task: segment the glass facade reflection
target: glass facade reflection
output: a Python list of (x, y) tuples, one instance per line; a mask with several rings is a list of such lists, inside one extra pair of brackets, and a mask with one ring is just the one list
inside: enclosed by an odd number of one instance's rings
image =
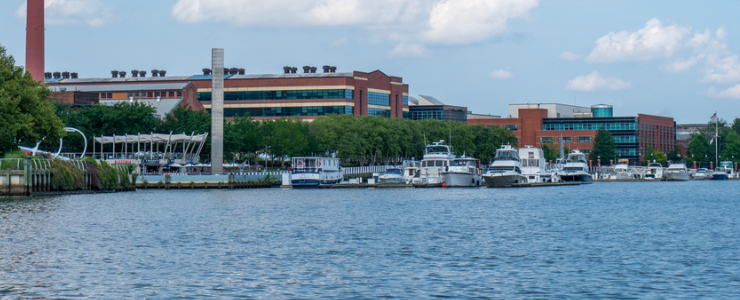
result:
[(368, 116), (377, 116), (390, 117), (390, 110), (373, 108), (368, 108)]
[[(224, 108), (224, 117), (228, 118), (232, 118), (236, 115), (243, 116), (247, 114), (252, 117), (279, 117), (302, 116), (321, 116), (331, 114), (353, 114), (353, 107), (349, 106), (320, 106), (316, 107), (278, 107), (256, 108)], [(210, 113), (211, 109), (206, 110)]]
[(387, 94), (372, 92), (368, 92), (368, 104), (373, 105), (390, 106), (390, 96), (391, 95)]
[(409, 111), (407, 119), (415, 120), (430, 119), (434, 119), (444, 121), (467, 122), (467, 107), (461, 107), (445, 105), (414, 105), (409, 107)]
[[(278, 91), (251, 91), (229, 92), (224, 92), (224, 101), (245, 101), (268, 100), (292, 100), (315, 99), (353, 99), (353, 90), (347, 89), (336, 89), (332, 90), (300, 90)], [(198, 92), (197, 97), (199, 101), (211, 102), (211, 92)]]

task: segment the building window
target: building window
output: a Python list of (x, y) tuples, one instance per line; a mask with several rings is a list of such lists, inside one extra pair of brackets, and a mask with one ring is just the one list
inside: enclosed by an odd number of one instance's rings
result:
[(388, 94), (378, 93), (372, 92), (368, 92), (368, 104), (373, 105), (390, 106), (390, 95)]
[[(301, 90), (279, 91), (254, 91), (232, 92), (224, 92), (224, 101), (248, 101), (271, 100), (292, 100), (315, 99), (353, 99), (353, 90), (338, 89), (336, 90)], [(198, 92), (197, 97), (199, 101), (211, 101), (211, 92)]]
[(133, 96), (138, 98), (139, 96), (139, 92), (133, 92)]
[(512, 131), (517, 131), (518, 129), (518, 125), (514, 124), (512, 125), (502, 125), (502, 127), (508, 129)]
[(637, 137), (635, 136), (613, 136), (614, 139), (616, 143), (637, 143)]
[(554, 142), (554, 138), (552, 137), (540, 137), (540, 143), (543, 144), (549, 144)]
[(404, 96), (402, 97), (403, 105), (408, 105), (408, 96)]
[(112, 93), (107, 93), (107, 98), (111, 99), (112, 97)]
[(105, 93), (100, 93), (100, 98), (102, 99), (103, 98), (107, 98), (107, 94)]
[(573, 142), (573, 138), (571, 137), (559, 137), (558, 139), (560, 143), (571, 143)]
[(161, 93), (159, 92), (155, 92), (155, 97), (161, 97)]
[(133, 92), (127, 92), (127, 97), (133, 97)]
[[(320, 106), (316, 107), (277, 107), (255, 108), (224, 108), (224, 117), (229, 118), (235, 117), (236, 115), (243, 116), (247, 115), (254, 117), (272, 117), (295, 116), (320, 116), (332, 114), (352, 114), (353, 110), (351, 106)], [(210, 114), (211, 110), (206, 109)]]
[(182, 91), (177, 91), (177, 97), (182, 97)]
[(590, 137), (577, 137), (577, 143), (592, 143), (592, 138)]
[(390, 117), (390, 110), (380, 109), (372, 108), (368, 108), (368, 116), (379, 116)]
[(147, 97), (153, 97), (153, 92), (147, 92)]

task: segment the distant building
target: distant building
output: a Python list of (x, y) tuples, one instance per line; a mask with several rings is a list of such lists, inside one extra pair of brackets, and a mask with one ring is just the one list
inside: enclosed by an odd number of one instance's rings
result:
[(53, 91), (49, 97), (49, 101), (71, 106), (87, 106), (99, 103), (98, 93), (91, 92), (73, 91)]
[(680, 124), (676, 125), (676, 138), (677, 144), (682, 153), (686, 154), (688, 150), (688, 144), (690, 141), (692, 134), (696, 134), (700, 132), (700, 130), (709, 126), (707, 123), (703, 123), (699, 124)]
[[(316, 67), (304, 66), (303, 73), (297, 73), (297, 68), (285, 67), (282, 74), (245, 74), (244, 69), (228, 68), (224, 70), (224, 115), (226, 119), (247, 114), (256, 119), (273, 119), (296, 116), (306, 120), (311, 120), (319, 116), (331, 114), (378, 115), (389, 117), (403, 117), (408, 110), (408, 84), (403, 83), (402, 77), (389, 76), (378, 70), (370, 72), (336, 72), (336, 67), (324, 65), (323, 72), (316, 73)], [(166, 114), (179, 105), (188, 105), (197, 110), (202, 109), (211, 110), (211, 70), (206, 68), (202, 74), (187, 76), (167, 76), (164, 70), (153, 70), (148, 78), (146, 71), (132, 70), (129, 77), (125, 71), (111, 71), (111, 78), (77, 78), (77, 73), (57, 72), (47, 74), (45, 81), (52, 89), (65, 87), (69, 90), (75, 90), (99, 93), (100, 102), (106, 104), (127, 101), (145, 101), (154, 105), (159, 105), (158, 114)]]
[(414, 98), (412, 102), (409, 106), (409, 112), (404, 117), (411, 120), (433, 119), (443, 121), (467, 122), (467, 118), (468, 114), (467, 107), (448, 105), (437, 99), (431, 96), (425, 95), (419, 95), (418, 99)]
[[(601, 104), (590, 108), (556, 103), (545, 104), (511, 104), (508, 111), (512, 117), (507, 118), (489, 117), (468, 118), (468, 124), (498, 125), (512, 130), (520, 145), (531, 145), (536, 147), (551, 144), (558, 148), (561, 143), (571, 149), (577, 149), (590, 154), (597, 131), (602, 127), (611, 132), (617, 146), (617, 152), (620, 158), (629, 159), (632, 164), (636, 164), (642, 157), (647, 147), (651, 145), (658, 151), (669, 152), (673, 150), (676, 143), (676, 126), (672, 118), (642, 114), (636, 116), (614, 117), (612, 106)], [(601, 158), (602, 161), (616, 160), (612, 158)]]

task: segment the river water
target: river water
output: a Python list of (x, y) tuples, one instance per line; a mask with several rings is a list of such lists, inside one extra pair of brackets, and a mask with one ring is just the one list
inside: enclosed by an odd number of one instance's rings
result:
[(618, 182), (576, 186), (506, 189), (465, 188), (455, 189), (353, 189), (313, 190), (268, 189), (258, 190), (142, 190), (130, 193), (29, 198), (0, 200), (0, 298), (93, 298), (405, 298), (740, 298), (740, 181), (693, 181), (689, 182)]

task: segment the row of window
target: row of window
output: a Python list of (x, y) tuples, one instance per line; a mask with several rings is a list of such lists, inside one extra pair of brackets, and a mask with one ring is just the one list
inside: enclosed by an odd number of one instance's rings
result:
[[(590, 143), (592, 142), (592, 138), (587, 136), (588, 137), (577, 137), (576, 140), (577, 143)], [(540, 137), (540, 143), (546, 144), (553, 143), (555, 138), (553, 137)], [(557, 137), (560, 144), (561, 143), (573, 143), (573, 137)]]
[(368, 92), (367, 95), (368, 100), (368, 104), (374, 105), (389, 106), (390, 106), (390, 95), (388, 94), (378, 93), (372, 92)]
[[(301, 90), (279, 91), (253, 91), (231, 92), (224, 92), (224, 101), (245, 101), (268, 100), (291, 100), (314, 99), (353, 99), (353, 90), (347, 89), (334, 89), (330, 90)], [(211, 92), (198, 92), (197, 95), (198, 100), (207, 102), (212, 101), (212, 97)]]
[(508, 129), (512, 131), (517, 131), (518, 129), (518, 125), (514, 124), (515, 125), (502, 125), (502, 127)]
[(614, 139), (616, 143), (637, 143), (637, 137), (635, 136), (613, 136)]
[(407, 96), (403, 96), (402, 102), (403, 100), (403, 105), (408, 105), (409, 103), (409, 97)]
[[(237, 115), (242, 116), (247, 115), (253, 117), (284, 117), (293, 116), (319, 116), (333, 114), (353, 114), (353, 107), (349, 106), (319, 106), (317, 107), (279, 107), (257, 108), (224, 108), (224, 117), (231, 118)], [(212, 109), (208, 109), (209, 114)]]
[(638, 124), (634, 123), (549, 123), (543, 125), (543, 130), (599, 130), (602, 126), (607, 130), (636, 130)]
[(377, 116), (390, 117), (391, 115), (390, 110), (380, 109), (372, 108), (368, 108), (368, 115), (371, 116)]
[(617, 154), (618, 154), (621, 156), (637, 156), (638, 154), (637, 149), (633, 148), (625, 148), (627, 149), (621, 148), (617, 148), (619, 149), (616, 149)]

